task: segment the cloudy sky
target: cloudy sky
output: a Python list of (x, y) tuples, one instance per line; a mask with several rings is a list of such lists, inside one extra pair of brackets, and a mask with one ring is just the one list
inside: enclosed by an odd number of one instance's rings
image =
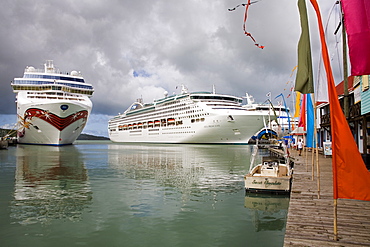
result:
[[(159, 0), (137, 0), (133, 1), (121, 0), (37, 0), (33, 1), (17, 0), (4, 0), (0, 9), (0, 114), (16, 114), (15, 95), (12, 91), (10, 84), (14, 77), (22, 77), (26, 66), (42, 67), (46, 60), (53, 60), (56, 67), (63, 71), (80, 70), (86, 81), (94, 86), (95, 92), (92, 98), (94, 115), (111, 116), (124, 111), (135, 99), (142, 97), (146, 103), (163, 96), (163, 92), (178, 93), (177, 85), (185, 84), (190, 91), (211, 91), (214, 84), (217, 92), (239, 96), (244, 96), (246, 92), (252, 94), (257, 102), (265, 102), (268, 91), (274, 96), (284, 92), (286, 97), (294, 79), (290, 74), (297, 63), (297, 45), (301, 31), (296, 0), (260, 0), (249, 8), (247, 23), (247, 31), (251, 33), (258, 43), (265, 46), (263, 50), (256, 47), (251, 39), (245, 36), (242, 29), (244, 10), (243, 6), (231, 12), (227, 10), (243, 2), (239, 0), (191, 0), (181, 1)], [(315, 69), (318, 62), (319, 42), (317, 34), (317, 23), (310, 4), (308, 4), (312, 41), (313, 63)], [(336, 0), (318, 0), (325, 22)], [(335, 30), (337, 22), (329, 27)], [(106, 117), (100, 117), (98, 121), (105, 121)]]

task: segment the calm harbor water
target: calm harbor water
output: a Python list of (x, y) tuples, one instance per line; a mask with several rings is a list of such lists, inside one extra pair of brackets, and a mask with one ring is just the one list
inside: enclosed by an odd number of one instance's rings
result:
[(75, 145), (59, 147), (28, 145), (21, 145), (0, 151), (0, 236), (1, 246), (135, 246), (187, 246), (283, 246), (285, 228), (289, 198), (281, 197), (246, 195), (244, 189), (243, 176), (249, 169), (251, 146), (239, 145), (130, 145), (107, 142), (78, 141)]

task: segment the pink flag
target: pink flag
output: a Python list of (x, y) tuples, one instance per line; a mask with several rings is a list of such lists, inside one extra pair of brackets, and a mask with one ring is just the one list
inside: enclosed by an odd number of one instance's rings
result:
[(348, 38), (349, 53), (350, 57), (351, 67), (351, 75), (370, 75), (370, 45), (369, 47), (370, 39), (370, 0), (342, 0), (342, 3), (344, 15), (344, 21)]

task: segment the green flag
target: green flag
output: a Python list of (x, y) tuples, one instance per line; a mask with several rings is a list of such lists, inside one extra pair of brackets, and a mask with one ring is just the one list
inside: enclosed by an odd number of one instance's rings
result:
[(298, 45), (298, 68), (296, 76), (295, 91), (298, 91), (304, 94), (314, 93), (313, 78), (312, 67), (312, 63), (310, 43), (309, 29), (307, 12), (305, 0), (298, 0), (298, 6), (300, 15), (301, 25), (302, 32), (300, 38)]

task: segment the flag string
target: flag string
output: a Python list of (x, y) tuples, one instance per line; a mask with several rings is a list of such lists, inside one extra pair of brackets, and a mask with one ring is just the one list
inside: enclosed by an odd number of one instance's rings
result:
[(237, 9), (238, 7), (243, 6), (243, 7), (245, 6), (244, 20), (243, 24), (243, 28), (244, 34), (248, 37), (250, 37), (257, 47), (261, 49), (264, 49), (265, 46), (258, 44), (255, 39), (252, 35), (251, 33), (246, 31), (246, 23), (248, 15), (248, 10), (250, 5), (254, 3), (259, 2), (257, 1), (251, 2), (251, 0), (248, 0), (248, 3), (244, 4), (240, 4), (234, 7), (235, 8), (230, 8), (227, 10), (232, 11), (233, 11)]

